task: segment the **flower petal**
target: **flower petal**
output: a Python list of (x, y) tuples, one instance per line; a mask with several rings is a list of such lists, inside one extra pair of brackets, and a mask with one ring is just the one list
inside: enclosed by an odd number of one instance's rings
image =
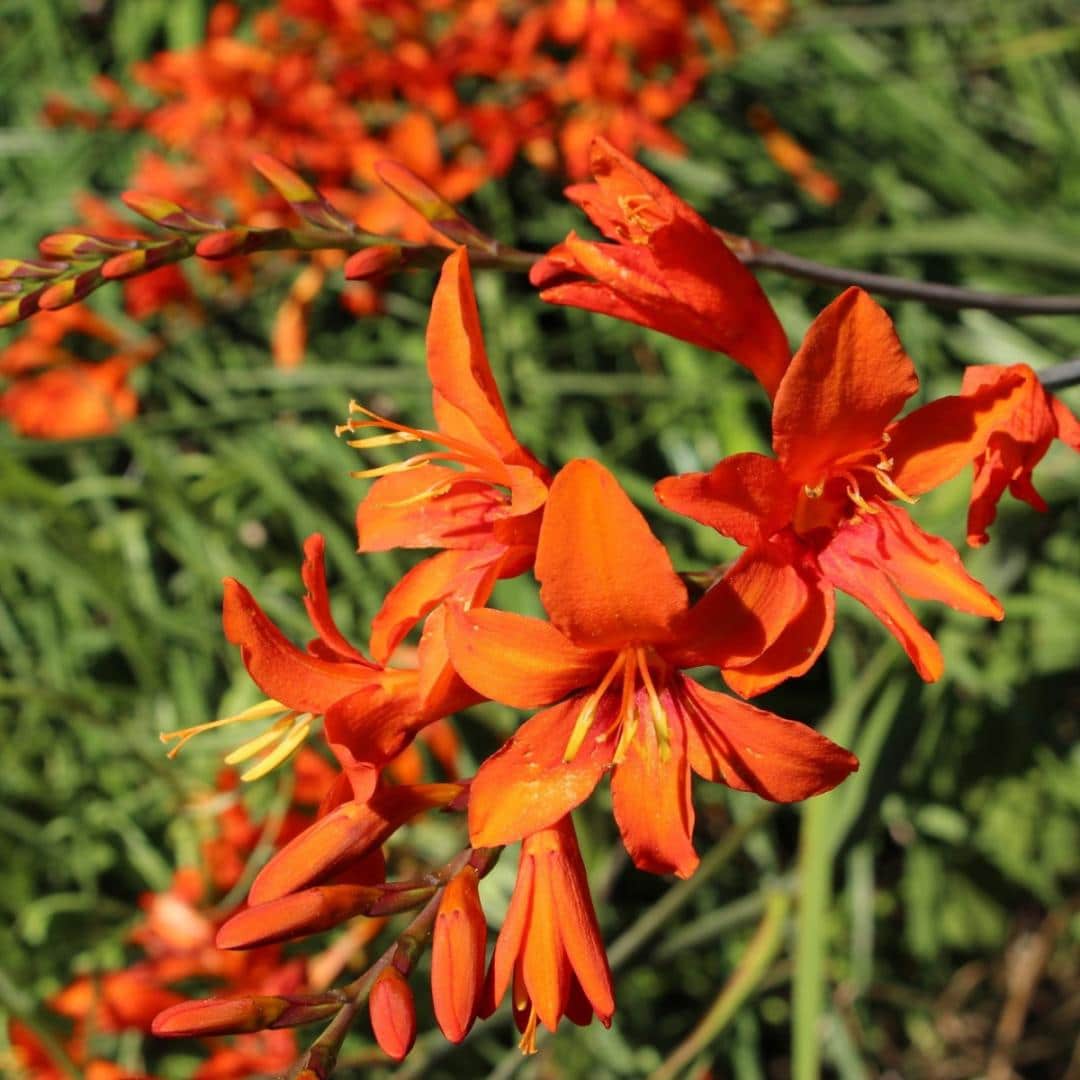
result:
[(331, 612), (325, 574), (325, 541), (321, 534), (315, 533), (308, 537), (304, 544), (304, 561), (301, 573), (307, 592), (304, 601), (310, 621), (324, 646), (331, 652), (346, 660), (374, 667), (344, 636), (337, 627)]
[(375, 661), (385, 664), (410, 631), (428, 614), (447, 599), (453, 598), (470, 605), (485, 603), (498, 575), (501, 550), (497, 545), (486, 548), (444, 551), (420, 562), (406, 573), (388, 593), (372, 621), (370, 647)]
[(709, 473), (690, 473), (663, 479), (655, 485), (656, 498), (664, 506), (710, 527), (748, 547), (764, 541), (790, 522), (794, 511), (798, 488), (791, 485), (777, 460), (758, 453), (741, 453), (722, 459)]
[(475, 548), (490, 544), (492, 524), (506, 513), (506, 497), (486, 480), (471, 479), (467, 473), (444, 466), (427, 465), (381, 477), (373, 484), (357, 508), (356, 523), (360, 552), (391, 550), (397, 548)]
[[(876, 565), (848, 551), (847, 546), (854, 529), (844, 527), (819, 555), (819, 563), (828, 582), (866, 606), (896, 638), (907, 653), (922, 678), (929, 682), (936, 681), (943, 673), (944, 665), (940, 650), (935, 640), (920, 623), (894, 587), (888, 575)], [(860, 547), (856, 537), (855, 548)]]
[(723, 668), (725, 683), (736, 693), (747, 698), (761, 694), (790, 678), (804, 674), (819, 658), (833, 631), (835, 615), (834, 589), (821, 581), (820, 575), (804, 572), (801, 576), (806, 589), (803, 606), (788, 622), (784, 630), (760, 656), (748, 664)]
[(527, 464), (535, 461), (520, 445), (514, 436), (487, 358), (466, 249), (458, 248), (445, 260), (433, 298), (427, 332), (428, 372), (435, 390), (434, 404), (439, 430), (446, 434), (462, 439), (510, 463)]
[(853, 754), (807, 726), (705, 688), (684, 676), (677, 701), (685, 719), (690, 764), (694, 771), (707, 780), (724, 783), (737, 790), (750, 791), (774, 802), (795, 802), (832, 789), (859, 766)]
[(971, 395), (954, 395), (935, 400), (910, 413), (888, 429), (890, 440), (887, 450), (894, 463), (890, 478), (906, 493), (915, 497), (943, 483), (957, 474), (985, 448), (994, 431), (1006, 423), (1023, 389), (1023, 380), (1017, 376), (982, 388)]
[(518, 708), (531, 708), (557, 701), (576, 690), (593, 685), (612, 661), (612, 653), (577, 647), (548, 622), (516, 614), (486, 609), (465, 610), (457, 605), (448, 609), (447, 632), (451, 661), (464, 680), (487, 698)]
[(267, 617), (246, 588), (233, 579), (226, 579), (223, 606), (223, 622), (226, 636), (230, 642), (240, 647), (244, 664), (255, 683), (271, 698), (298, 712), (324, 713), (337, 701), (378, 678), (381, 673), (369, 665), (326, 660), (306, 654), (290, 643)]
[[(571, 762), (562, 759), (576, 721), (586, 699), (582, 694), (531, 717), (501, 749), (483, 763), (469, 789), (469, 834), (473, 846), (495, 846), (509, 843), (554, 824), (588, 797), (611, 762), (613, 747), (610, 742), (600, 743), (591, 731)], [(592, 730), (602, 729), (603, 708)]]
[(677, 645), (662, 647), (663, 656), (679, 668), (711, 664), (725, 669), (746, 664), (761, 656), (799, 615), (805, 603), (807, 587), (803, 574), (796, 568), (806, 557), (797, 541), (785, 536), (782, 542), (772, 542), (749, 548), (736, 562), (677, 623)]
[(639, 702), (640, 726), (627, 748), (626, 756), (615, 766), (612, 777), (612, 794), (614, 814), (626, 848), (637, 869), (656, 874), (674, 874), (682, 879), (690, 877), (700, 861), (691, 842), (695, 816), (690, 794), (690, 776), (683, 726), (667, 692), (661, 692), (661, 703), (668, 715), (670, 728), (670, 753), (666, 761), (662, 759), (655, 729), (650, 721), (647, 703)]
[(553, 622), (573, 643), (593, 649), (659, 641), (670, 635), (672, 623), (687, 607), (687, 590), (673, 568), (668, 553), (612, 475), (595, 460), (578, 459), (563, 468), (553, 482), (545, 512), (536, 558), (536, 574), (541, 584), (541, 599)]
[(888, 315), (868, 294), (857, 288), (849, 288), (818, 316), (788, 368), (776, 394), (773, 417), (773, 447), (783, 467), (793, 481), (813, 487), (819, 485), (837, 461), (880, 446), (886, 426), (919, 386), (915, 369), (897, 337)]
[(609, 967), (589, 888), (588, 879), (571, 818), (567, 816), (550, 829), (545, 830), (545, 842), (559, 862), (560, 872), (551, 875), (555, 910), (559, 912), (562, 943), (581, 988), (596, 1014), (606, 1027), (614, 1011), (614, 1000)]
[(892, 504), (881, 504), (878, 513), (843, 531), (849, 534), (844, 541), (846, 551), (878, 566), (886, 572), (901, 591), (914, 598), (937, 600), (963, 612), (999, 620), (1005, 616), (1001, 605), (983, 586), (968, 575), (955, 548), (943, 539), (926, 533), (916, 525), (906, 511)]

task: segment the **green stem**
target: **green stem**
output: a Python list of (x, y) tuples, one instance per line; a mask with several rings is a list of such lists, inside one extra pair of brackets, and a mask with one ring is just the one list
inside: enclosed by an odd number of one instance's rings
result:
[(732, 974), (709, 1009), (690, 1033), (661, 1066), (651, 1074), (650, 1080), (672, 1080), (715, 1040), (742, 1006), (758, 988), (780, 949), (791, 901), (788, 892), (775, 890), (768, 894), (763, 917)]

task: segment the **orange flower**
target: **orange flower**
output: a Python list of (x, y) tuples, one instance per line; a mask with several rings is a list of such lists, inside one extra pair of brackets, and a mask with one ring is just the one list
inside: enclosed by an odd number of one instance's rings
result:
[(612, 315), (724, 353), (752, 371), (772, 397), (791, 358), (782, 327), (753, 275), (743, 266), (711, 226), (658, 179), (601, 138), (593, 141), (591, 162), (595, 184), (571, 186), (566, 192), (614, 244), (588, 242), (572, 233), (532, 269), (529, 280), (540, 289), (542, 300)]
[[(230, 765), (245, 761), (264, 751), (265, 755), (242, 778), (254, 780), (287, 760), (305, 741), (317, 716), (323, 716), (326, 740), (346, 771), (357, 797), (366, 797), (374, 788), (380, 770), (405, 749), (423, 727), (474, 701), (476, 697), (459, 680), (447, 679), (425, 691), (418, 668), (390, 668), (370, 661), (341, 634), (331, 614), (324, 567), (324, 539), (315, 533), (306, 542), (302, 576), (308, 590), (304, 604), (317, 635), (304, 652), (289, 642), (268, 618), (245, 587), (233, 579), (226, 579), (223, 615), (226, 637), (239, 647), (250, 676), (270, 699), (237, 715), (169, 734), (163, 739), (180, 739), (174, 753), (191, 737), (211, 728), (252, 720), (277, 717), (270, 729), (232, 752), (226, 760)], [(422, 640), (419, 652), (422, 667), (429, 646)], [(437, 659), (442, 655), (441, 641), (436, 642)]]
[(493, 953), (482, 1016), (491, 1015), (512, 984), (512, 1013), (522, 1037), (521, 1050), (534, 1054), (537, 1020), (553, 1032), (564, 1015), (580, 1027), (589, 1024), (594, 1013), (607, 1028), (615, 1008), (610, 973), (571, 819), (567, 816), (524, 838), (513, 896)]
[(802, 595), (780, 637), (761, 656), (724, 674), (731, 686), (744, 696), (759, 693), (809, 668), (824, 647), (833, 627), (834, 587), (848, 593), (868, 607), (900, 641), (923, 678), (931, 682), (941, 675), (943, 663), (937, 644), (902, 600), (899, 589), (919, 599), (936, 599), (964, 612), (1001, 619), (1001, 605), (965, 572), (954, 547), (922, 531), (893, 500), (908, 502), (956, 474), (983, 450), (990, 435), (1011, 410), (1020, 378), (1005, 379), (972, 395), (941, 398), (894, 422), (892, 418), (918, 387), (918, 377), (884, 310), (861, 290), (851, 288), (820, 313), (778, 387), (772, 418), (774, 458), (754, 453), (739, 453), (720, 462), (712, 471), (667, 478), (655, 487), (662, 504), (711, 526), (749, 548), (734, 569), (744, 575), (752, 566)]
[(23, 435), (39, 438), (67, 439), (111, 434), (124, 422), (135, 416), (138, 406), (137, 398), (127, 381), (133, 363), (125, 357), (115, 357), (98, 363), (78, 362), (18, 380), (0, 394), (0, 416), (8, 420), (16, 431)]
[(351, 420), (339, 430), (381, 429), (391, 432), (349, 441), (359, 449), (425, 440), (443, 449), (421, 453), (403, 462), (360, 471), (358, 477), (380, 477), (357, 508), (359, 551), (435, 547), (447, 550), (418, 564), (391, 590), (372, 623), (371, 649), (376, 662), (384, 663), (418, 621), (450, 597), (472, 606), (485, 603), (497, 579), (516, 576), (531, 567), (550, 474), (515, 438), (486, 356), (466, 250), (458, 248), (445, 262), (433, 299), (427, 334), (428, 370), (433, 386), (434, 432), (400, 425), (353, 406), (369, 419)]
[(1047, 504), (1032, 485), (1032, 470), (1045, 455), (1054, 439), (1058, 438), (1080, 453), (1080, 423), (1063, 403), (1042, 387), (1035, 372), (1025, 364), (1008, 366), (986, 365), (966, 368), (961, 394), (974, 395), (986, 388), (1022, 379), (1021, 388), (1013, 397), (1014, 407), (990, 436), (985, 449), (974, 460), (975, 477), (968, 517), (968, 544), (981, 547), (990, 539), (986, 531), (996, 518), (996, 507), (1006, 488), (1015, 496), (1040, 511), (1046, 512)]
[(615, 818), (635, 865), (649, 871), (690, 876), (698, 860), (691, 841), (694, 813), (690, 797), (690, 772), (777, 801), (794, 801), (832, 788), (858, 765), (852, 755), (810, 729), (706, 689), (681, 673), (680, 668), (757, 656), (767, 643), (760, 621), (741, 604), (738, 592), (718, 588), (689, 610), (686, 589), (664, 549), (609, 472), (596, 462), (581, 459), (568, 464), (554, 480), (539, 541), (536, 570), (551, 623), (495, 610), (455, 608), (447, 624), (452, 662), (465, 681), (489, 698), (523, 709), (561, 701), (527, 721), (507, 744), (483, 764), (469, 790), (470, 837), (475, 846), (500, 846), (552, 825), (588, 797), (604, 773), (611, 769)]

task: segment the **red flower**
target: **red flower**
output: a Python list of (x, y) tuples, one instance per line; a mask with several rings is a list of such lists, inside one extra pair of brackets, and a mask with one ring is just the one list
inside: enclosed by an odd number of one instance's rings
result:
[(604, 773), (611, 769), (615, 817), (634, 862), (640, 869), (689, 877), (698, 861), (691, 842), (694, 814), (690, 798), (690, 772), (777, 801), (794, 801), (832, 788), (858, 765), (853, 756), (811, 729), (708, 690), (682, 674), (679, 668), (756, 656), (768, 644), (761, 623), (730, 585), (713, 590), (697, 607), (688, 610), (687, 593), (666, 552), (611, 475), (596, 462), (580, 459), (563, 468), (553, 483), (538, 548), (536, 570), (550, 622), (487, 609), (455, 610), (447, 623), (452, 662), (466, 682), (491, 699), (522, 708), (561, 702), (529, 719), (508, 743), (482, 765), (469, 791), (470, 838), (475, 846), (497, 846), (551, 826), (588, 797)]
[(608, 1027), (615, 1008), (610, 973), (571, 819), (565, 816), (549, 827), (524, 838), (514, 892), (493, 954), (482, 1015), (491, 1015), (511, 985), (513, 1017), (523, 1036), (520, 1045), (526, 1053), (535, 1053), (535, 1028), (538, 1020), (553, 1032), (564, 1014), (576, 1025), (588, 1025), (594, 1013)]
[(588, 242), (572, 233), (532, 269), (529, 280), (540, 289), (542, 299), (615, 316), (724, 353), (752, 371), (772, 397), (791, 357), (784, 331), (758, 283), (710, 225), (652, 174), (599, 137), (592, 145), (592, 170), (596, 183), (569, 187), (567, 193), (614, 244)]
[(992, 432), (1010, 412), (1020, 379), (1005, 379), (974, 394), (941, 398), (894, 422), (892, 418), (918, 387), (917, 375), (885, 312), (864, 291), (848, 289), (819, 315), (787, 371), (776, 394), (772, 423), (775, 458), (747, 452), (724, 459), (710, 472), (667, 478), (655, 486), (660, 502), (730, 536), (748, 548), (734, 571), (744, 575), (754, 565), (803, 597), (787, 616), (785, 630), (761, 656), (725, 674), (734, 690), (752, 696), (807, 670), (823, 649), (833, 627), (834, 587), (848, 593), (871, 609), (902, 644), (924, 679), (938, 679), (944, 666), (936, 643), (902, 600), (898, 589), (918, 599), (937, 599), (961, 611), (1001, 619), (1001, 605), (965, 572), (956, 551), (946, 541), (923, 532), (893, 500), (908, 502), (951, 477), (983, 450)]
[(975, 477), (968, 517), (968, 544), (981, 547), (990, 539), (986, 531), (996, 517), (997, 504), (1007, 488), (1015, 497), (1044, 512), (1048, 506), (1032, 484), (1032, 471), (1045, 455), (1054, 439), (1058, 438), (1080, 453), (1080, 423), (1063, 403), (1043, 388), (1035, 372), (1025, 364), (1008, 366), (971, 366), (964, 373), (962, 394), (973, 395), (987, 388), (1022, 380), (1021, 389), (1010, 397), (1013, 407), (990, 436), (985, 449), (974, 460)]

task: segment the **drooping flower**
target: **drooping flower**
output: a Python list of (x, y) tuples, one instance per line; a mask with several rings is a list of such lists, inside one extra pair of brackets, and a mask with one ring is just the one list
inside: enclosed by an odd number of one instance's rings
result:
[(364, 470), (354, 475), (379, 478), (358, 507), (357, 522), (360, 552), (407, 548), (443, 548), (442, 552), (419, 563), (391, 590), (372, 623), (371, 650), (376, 662), (384, 663), (418, 621), (451, 597), (469, 606), (485, 603), (497, 579), (516, 576), (531, 567), (550, 474), (514, 436), (487, 358), (465, 249), (458, 249), (446, 259), (434, 296), (427, 334), (428, 370), (432, 382), (436, 431), (410, 428), (355, 408), (368, 419), (349, 421), (341, 430), (355, 431), (376, 428), (390, 433), (350, 440), (350, 445), (361, 449), (426, 440), (439, 447), (395, 464)]
[(893, 417), (918, 387), (918, 377), (884, 310), (862, 291), (852, 287), (820, 313), (783, 378), (776, 395), (772, 420), (774, 457), (744, 452), (722, 460), (712, 471), (663, 479), (655, 487), (662, 504), (712, 527), (748, 548), (734, 569), (743, 574), (752, 563), (803, 592), (804, 599), (772, 647), (737, 670), (724, 671), (730, 686), (750, 697), (808, 669), (823, 649), (833, 627), (835, 588), (865, 604), (898, 639), (925, 680), (936, 680), (944, 668), (939, 648), (902, 599), (898, 589), (918, 599), (936, 599), (964, 612), (1001, 619), (1001, 605), (965, 572), (956, 550), (943, 539), (925, 533), (895, 501), (909, 502), (955, 475), (983, 450), (991, 434), (1011, 409), (1021, 379), (1007, 377), (970, 395), (940, 398), (894, 422)]
[(598, 137), (592, 145), (591, 165), (595, 183), (571, 186), (567, 192), (612, 243), (587, 242), (572, 232), (531, 270), (530, 279), (544, 300), (615, 316), (724, 353), (754, 373), (772, 398), (791, 357), (783, 328), (758, 283), (707, 222), (648, 171)]
[(858, 765), (853, 756), (811, 729), (706, 689), (679, 670), (709, 662), (719, 665), (751, 659), (769, 645), (770, 605), (791, 606), (787, 595), (761, 596), (765, 619), (745, 605), (757, 586), (751, 578), (714, 589), (693, 608), (663, 546), (611, 475), (597, 462), (579, 459), (566, 466), (552, 483), (535, 565), (550, 622), (489, 609), (451, 609), (447, 635), (452, 661), (463, 679), (487, 697), (520, 708), (558, 703), (528, 719), (511, 739), (482, 765), (469, 790), (470, 840), (479, 847), (505, 844), (552, 825), (588, 797), (604, 773), (611, 769), (615, 817), (633, 862), (642, 870), (690, 876), (698, 861), (691, 840), (694, 812), (690, 797), (690, 772), (775, 801), (794, 801), (831, 789)]
[(564, 1015), (580, 1027), (589, 1024), (594, 1013), (605, 1027), (610, 1025), (615, 1006), (610, 973), (572, 821), (568, 815), (524, 838), (513, 896), (497, 940), (489, 972), (482, 1015), (491, 1015), (510, 987), (513, 1016), (522, 1037), (520, 1047), (526, 1054), (536, 1052), (535, 1034), (538, 1020), (553, 1032)]
[(226, 579), (223, 617), (227, 638), (239, 647), (248, 673), (269, 699), (237, 715), (162, 736), (179, 739), (173, 754), (190, 738), (203, 731), (240, 722), (275, 717), (270, 728), (233, 751), (225, 760), (231, 765), (265, 754), (242, 778), (255, 780), (287, 760), (305, 741), (318, 717), (324, 717), (325, 738), (352, 782), (355, 796), (364, 797), (374, 789), (379, 770), (408, 747), (415, 736), (424, 728), (476, 699), (459, 680), (444, 679), (436, 686), (423, 687), (421, 673), (427, 647), (422, 639), (419, 651), (420, 668), (392, 668), (369, 660), (340, 633), (331, 613), (324, 568), (324, 539), (315, 533), (305, 543), (302, 576), (308, 590), (304, 603), (317, 636), (304, 651), (291, 644), (269, 619), (245, 587), (233, 579)]
[(966, 395), (977, 394), (986, 388), (1021, 380), (1021, 389), (1012, 396), (1013, 407), (990, 436), (985, 448), (974, 460), (974, 482), (968, 517), (968, 544), (982, 546), (989, 541), (987, 530), (995, 519), (997, 504), (1007, 488), (1013, 496), (1026, 502), (1038, 511), (1046, 512), (1047, 504), (1032, 485), (1032, 473), (1056, 437), (1080, 453), (1080, 422), (1060, 400), (1043, 388), (1036, 374), (1027, 364), (1006, 366), (986, 365), (967, 367), (960, 392)]

